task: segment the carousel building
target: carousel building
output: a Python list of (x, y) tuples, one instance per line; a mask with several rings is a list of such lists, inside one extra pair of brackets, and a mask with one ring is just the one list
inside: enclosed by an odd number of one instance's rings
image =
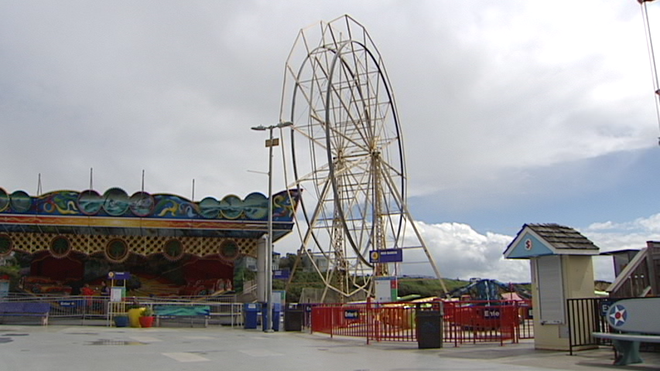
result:
[[(196, 295), (227, 291), (240, 290), (245, 277), (240, 262), (246, 258), (255, 258), (268, 230), (268, 198), (260, 193), (252, 193), (243, 198), (230, 194), (219, 200), (209, 196), (197, 202), (172, 194), (150, 194), (139, 190), (130, 196), (121, 188), (111, 188), (101, 194), (94, 190), (76, 191), (55, 191), (36, 196), (32, 196), (21, 190), (9, 193), (0, 187), (0, 261), (6, 265), (20, 266), (20, 281), (15, 289), (29, 293), (78, 294), (79, 288), (86, 284), (95, 285), (105, 280), (111, 272), (131, 272), (131, 288), (144, 295)], [(273, 241), (277, 241), (292, 231), (294, 211), (299, 200), (299, 193), (289, 190), (272, 195), (272, 221)]]

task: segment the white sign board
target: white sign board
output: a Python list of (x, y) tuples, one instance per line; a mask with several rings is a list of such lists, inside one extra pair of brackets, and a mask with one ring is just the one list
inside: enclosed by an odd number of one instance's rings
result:
[(111, 288), (110, 297), (110, 301), (113, 302), (120, 302), (123, 300), (125, 289), (124, 287), (113, 287)]
[(398, 288), (396, 277), (377, 277), (375, 280), (375, 299), (377, 302), (384, 303), (396, 301), (398, 293), (397, 286)]

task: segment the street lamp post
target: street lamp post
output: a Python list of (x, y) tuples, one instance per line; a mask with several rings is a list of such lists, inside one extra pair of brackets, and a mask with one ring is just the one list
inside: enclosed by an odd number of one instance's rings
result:
[(272, 289), (273, 287), (272, 282), (273, 270), (272, 266), (273, 254), (273, 220), (272, 179), (272, 171), (273, 147), (279, 145), (279, 138), (273, 138), (273, 131), (276, 127), (280, 129), (288, 126), (292, 126), (293, 122), (281, 122), (277, 124), (268, 126), (259, 125), (250, 129), (257, 131), (269, 131), (269, 139), (266, 139), (265, 146), (269, 148), (268, 187), (268, 211), (267, 234), (266, 263), (265, 267), (266, 273), (266, 316), (265, 323), (263, 327), (263, 332), (272, 332), (272, 323), (275, 319), (273, 316)]

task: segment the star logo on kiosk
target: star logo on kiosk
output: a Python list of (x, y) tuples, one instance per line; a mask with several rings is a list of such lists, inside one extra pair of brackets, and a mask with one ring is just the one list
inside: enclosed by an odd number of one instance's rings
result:
[(621, 326), (626, 322), (627, 318), (627, 313), (626, 308), (622, 305), (618, 304), (611, 307), (608, 314), (608, 318), (610, 323), (613, 327), (617, 327)]

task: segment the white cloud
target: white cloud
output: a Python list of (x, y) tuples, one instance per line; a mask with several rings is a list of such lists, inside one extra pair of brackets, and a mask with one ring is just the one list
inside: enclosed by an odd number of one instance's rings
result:
[[(443, 277), (452, 278), (468, 279), (474, 277), (495, 279), (505, 282), (530, 282), (529, 269), (529, 262), (524, 261), (504, 259), (502, 254), (507, 245), (512, 241), (512, 237), (489, 232), (481, 235), (468, 225), (459, 223), (449, 223), (429, 224), (422, 222), (417, 222), (416, 224)], [(410, 253), (406, 252), (406, 257), (414, 261), (418, 261), (424, 258), (420, 252)], [(428, 268), (422, 271), (414, 272), (415, 266), (411, 266), (412, 272), (408, 272), (404, 266), (405, 274), (433, 274)]]
[(646, 246), (646, 241), (655, 240), (660, 240), (660, 214), (655, 214), (648, 217), (641, 217), (629, 222), (617, 223), (610, 221), (594, 223), (580, 231), (604, 251), (608, 251), (628, 249), (640, 249)]
[[(447, 223), (429, 224), (417, 221), (418, 228), (444, 277), (467, 279), (471, 277), (491, 278), (506, 282), (531, 282), (529, 262), (525, 260), (508, 260), (503, 258), (503, 252), (515, 237), (489, 232), (482, 234), (477, 232), (470, 225), (459, 223)], [(640, 249), (646, 246), (646, 241), (660, 240), (660, 213), (644, 218), (639, 218), (630, 222), (623, 223), (603, 222), (595, 223), (580, 231), (600, 248), (600, 252), (629, 249)], [(595, 279), (613, 281), (613, 264), (610, 256), (594, 257)], [(422, 259), (421, 254), (417, 253), (411, 259)], [(424, 273), (429, 274), (428, 268)]]
[[(655, 214), (648, 217), (638, 218), (630, 222), (617, 223), (609, 221), (594, 223), (580, 231), (602, 250), (601, 252), (632, 249), (637, 250), (644, 248), (647, 241), (660, 241), (660, 214)], [(613, 264), (610, 257), (601, 257), (595, 259), (595, 273), (597, 278), (602, 280), (611, 281), (614, 279)]]
[[(437, 265), (442, 276), (448, 278), (468, 279), (474, 277), (494, 279), (504, 282), (531, 282), (529, 260), (504, 259), (503, 252), (515, 237), (489, 232), (482, 234), (476, 231), (469, 225), (461, 223), (442, 223), (430, 224), (418, 221), (416, 225)], [(660, 213), (644, 218), (640, 218), (630, 222), (623, 223), (603, 222), (595, 223), (579, 231), (600, 248), (600, 252), (629, 249), (640, 249), (646, 246), (646, 241), (654, 240), (660, 241), (658, 230), (660, 223)], [(404, 275), (423, 275), (434, 276), (428, 260), (420, 249), (405, 251), (403, 269)], [(600, 257), (596, 256), (594, 260), (594, 279), (598, 280), (613, 281), (613, 265), (611, 257), (607, 256)], [(292, 247), (296, 246), (295, 236), (289, 236), (285, 243)], [(296, 248), (288, 249), (283, 246), (278, 246), (278, 250), (293, 252)]]
[[(531, 282), (529, 262), (525, 260), (508, 260), (503, 258), (503, 252), (515, 237), (490, 232), (480, 234), (467, 224), (451, 223), (428, 224), (423, 222), (416, 223), (441, 272), (444, 277), (466, 279), (472, 277), (491, 278), (506, 282)], [(660, 213), (644, 218), (639, 218), (633, 221), (624, 223), (603, 222), (595, 223), (580, 231), (600, 248), (600, 252), (629, 249), (640, 249), (646, 246), (646, 241), (660, 240)], [(594, 257), (595, 279), (610, 281), (614, 280), (613, 273), (613, 265), (611, 257)], [(421, 258), (418, 253), (414, 258)]]

